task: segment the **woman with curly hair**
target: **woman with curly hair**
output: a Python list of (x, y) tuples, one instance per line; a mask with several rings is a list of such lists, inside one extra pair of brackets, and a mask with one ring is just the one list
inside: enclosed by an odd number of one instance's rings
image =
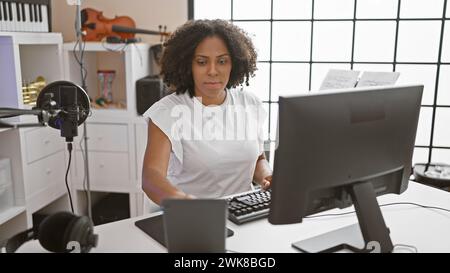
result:
[(261, 102), (255, 95), (245, 91), (236, 89), (254, 75), (257, 55), (251, 40), (243, 30), (225, 20), (198, 20), (187, 22), (176, 30), (165, 44), (161, 64), (161, 73), (165, 84), (174, 92), (152, 105), (143, 115), (148, 121), (148, 141), (143, 164), (142, 188), (149, 198), (157, 204), (166, 198), (215, 198), (251, 190), (253, 180), (265, 189), (270, 187), (272, 173), (265, 157), (262, 132), (262, 125), (266, 115)]

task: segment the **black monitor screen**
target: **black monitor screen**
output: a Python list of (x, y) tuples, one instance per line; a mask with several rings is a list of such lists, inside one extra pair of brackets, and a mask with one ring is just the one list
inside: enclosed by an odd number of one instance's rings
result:
[[(269, 222), (273, 224), (300, 223), (305, 216), (334, 208), (343, 208), (355, 204), (359, 221), (369, 221), (375, 227), (377, 222), (383, 228), (383, 220), (375, 197), (383, 194), (392, 193), (399, 194), (406, 190), (411, 172), (412, 157), (422, 96), (423, 86), (401, 86), (397, 87), (372, 87), (285, 97), (279, 97), (278, 144), (275, 155)], [(365, 240), (371, 239), (371, 232), (361, 229)], [(379, 210), (367, 215), (367, 209)], [(378, 212), (381, 219), (376, 219)], [(358, 198), (365, 201), (358, 202)]]

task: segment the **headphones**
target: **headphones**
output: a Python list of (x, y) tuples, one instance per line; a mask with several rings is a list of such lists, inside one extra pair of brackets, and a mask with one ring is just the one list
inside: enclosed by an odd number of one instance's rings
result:
[(37, 230), (34, 228), (29, 229), (16, 235), (0, 244), (0, 250), (6, 249), (6, 253), (15, 252), (22, 244), (30, 240), (38, 239), (41, 245), (48, 251), (61, 253), (76, 252), (86, 253), (90, 251), (92, 247), (96, 247), (98, 242), (98, 235), (93, 234), (93, 224), (87, 216), (77, 216), (68, 212), (60, 212), (46, 217), (40, 224)]

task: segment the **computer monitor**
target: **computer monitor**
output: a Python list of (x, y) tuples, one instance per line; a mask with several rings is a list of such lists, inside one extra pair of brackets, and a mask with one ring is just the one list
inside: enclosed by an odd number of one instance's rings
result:
[[(422, 85), (391, 87), (372, 87), (315, 93), (293, 96), (280, 96), (279, 101), (278, 146), (275, 152), (269, 222), (273, 224), (282, 224), (299, 223), (306, 216), (334, 208), (344, 208), (354, 204), (365, 247), (371, 242), (378, 242), (382, 252), (392, 252), (393, 245), (376, 199), (377, 196), (389, 193), (400, 194), (406, 190), (411, 172), (411, 165), (423, 89)], [(304, 250), (297, 242), (294, 247)], [(327, 250), (338, 250), (336, 246)]]

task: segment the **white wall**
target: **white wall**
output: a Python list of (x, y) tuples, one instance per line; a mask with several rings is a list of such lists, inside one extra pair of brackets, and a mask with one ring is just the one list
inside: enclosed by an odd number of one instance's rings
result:
[[(178, 26), (182, 24), (187, 20), (188, 12), (187, 0), (84, 0), (82, 8), (90, 7), (104, 12), (104, 17), (112, 18), (115, 16), (129, 16), (134, 19), (137, 28), (152, 30), (158, 30), (158, 25), (167, 25), (167, 31), (173, 31)], [(66, 42), (75, 40), (75, 34), (74, 27), (76, 8), (68, 5), (66, 0), (54, 0), (52, 3), (52, 27), (54, 32), (59, 32), (63, 33), (64, 41)], [(159, 42), (159, 36), (147, 35), (139, 35), (136, 37), (141, 37), (143, 41), (152, 43)]]

